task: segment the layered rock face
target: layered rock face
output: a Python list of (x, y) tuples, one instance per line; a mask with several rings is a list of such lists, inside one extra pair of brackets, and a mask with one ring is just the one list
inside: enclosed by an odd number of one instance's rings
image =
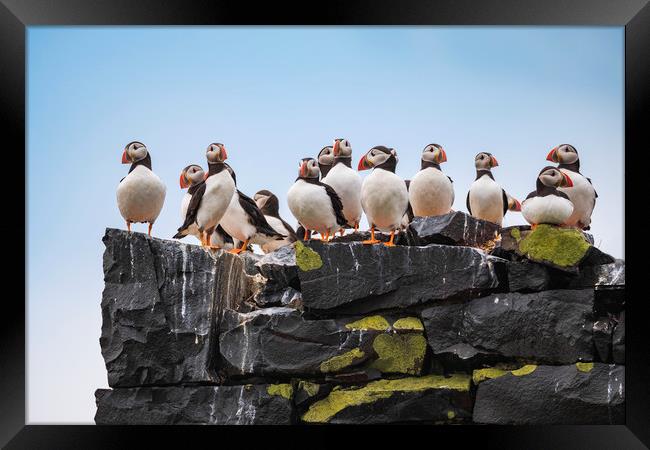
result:
[(101, 307), (103, 320), (100, 342), (110, 388), (96, 391), (97, 424), (369, 424), (384, 423), (607, 424), (624, 422), (625, 265), (593, 247), (591, 237), (576, 231), (526, 227), (503, 229), (457, 211), (447, 216), (415, 219), (393, 247), (362, 245), (363, 232), (336, 238), (332, 243), (298, 242), (267, 255), (214, 253), (193, 245), (108, 228), (103, 240), (105, 285)]

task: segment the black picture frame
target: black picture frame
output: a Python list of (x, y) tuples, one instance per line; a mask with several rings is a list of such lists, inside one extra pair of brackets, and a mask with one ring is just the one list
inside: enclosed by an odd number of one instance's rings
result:
[[(0, 106), (3, 110), (5, 157), (12, 157), (13, 177), (26, 162), (25, 111), (26, 27), (36, 25), (385, 25), (616, 25), (625, 27), (625, 196), (647, 195), (643, 162), (648, 124), (650, 69), (650, 7), (647, 0), (573, 0), (525, 1), (521, 0), (371, 1), (347, 1), (253, 4), (233, 1), (133, 0), (0, 0), (0, 85)], [(289, 430), (241, 427), (125, 427), (25, 425), (25, 347), (26, 341), (25, 304), (5, 291), (0, 329), (0, 444), (12, 448), (129, 448), (142, 438), (152, 447), (155, 441), (170, 443), (176, 441), (189, 445), (199, 438), (226, 445), (224, 435), (241, 443), (255, 434), (271, 442), (308, 445), (327, 442), (326, 432), (340, 431), (341, 427), (298, 427)], [(374, 427), (370, 430), (351, 430), (348, 446), (360, 437), (381, 438), (387, 434), (409, 437), (403, 445), (413, 446), (412, 437), (414, 432), (432, 443), (450, 439), (457, 448), (469, 443), (486, 448), (548, 449), (552, 448), (635, 449), (650, 445), (650, 355), (645, 339), (642, 306), (645, 298), (641, 295), (627, 302), (626, 421), (625, 426), (556, 426), (522, 427), (467, 426), (410, 428), (407, 434), (392, 427)], [(21, 185), (15, 181), (5, 188), (12, 191), (3, 221), (4, 237), (19, 247), (11, 252), (12, 286), (25, 279), (27, 234), (23, 246), (15, 237), (18, 221), (26, 231), (25, 198), (15, 194)], [(641, 286), (641, 268), (633, 262), (643, 250), (626, 244), (628, 293)], [(625, 216), (636, 215), (633, 200)]]

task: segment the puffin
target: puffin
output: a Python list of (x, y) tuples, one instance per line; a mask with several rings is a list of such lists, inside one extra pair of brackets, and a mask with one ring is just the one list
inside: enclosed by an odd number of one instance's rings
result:
[(469, 213), (474, 217), (492, 222), (501, 226), (506, 212), (512, 208), (517, 208), (518, 201), (507, 194), (495, 180), (492, 174), (491, 169), (498, 166), (497, 160), (491, 153), (485, 152), (481, 152), (476, 155), (474, 163), (476, 168), (476, 176), (475, 180), (470, 187), (466, 200), (466, 205)]
[(573, 204), (567, 195), (558, 189), (558, 187), (572, 187), (573, 183), (570, 177), (555, 167), (547, 166), (542, 169), (538, 176), (536, 184), (536, 191), (531, 192), (522, 203), (521, 210), (524, 219), (532, 225), (533, 229), (540, 223), (558, 225), (564, 225), (573, 212), (574, 208)]
[(585, 230), (590, 230), (591, 216), (598, 196), (592, 184), (591, 180), (580, 173), (580, 163), (577, 150), (572, 145), (566, 144), (562, 144), (552, 149), (548, 154), (546, 160), (559, 163), (557, 167), (564, 173), (568, 175), (573, 182), (573, 187), (565, 187), (558, 189), (568, 195), (574, 206), (574, 210), (571, 216), (566, 220), (566, 225)]
[[(402, 222), (402, 228), (404, 229), (408, 228), (408, 227), (410, 223), (414, 219), (414, 215), (412, 207), (410, 201), (409, 201), (406, 213), (403, 215)], [(408, 192), (408, 190), (410, 185), (410, 180), (405, 180), (405, 184)]]
[(335, 157), (333, 150), (333, 146), (324, 146), (320, 151), (317, 158), (320, 172), (321, 179), (327, 176), (334, 163)]
[(183, 232), (196, 222), (202, 246), (207, 246), (211, 248), (219, 248), (212, 243), (211, 236), (226, 211), (235, 191), (235, 183), (224, 162), (227, 157), (226, 147), (220, 143), (211, 143), (206, 150), (206, 156), (208, 163), (208, 171), (204, 176), (205, 182), (199, 186), (193, 193), (188, 206), (184, 222), (178, 230), (179, 233)]
[(410, 183), (409, 190), (409, 200), (412, 207), (414, 216), (418, 217), (425, 216), (434, 216), (448, 214), (451, 210), (454, 198), (453, 180), (441, 171), (440, 164), (447, 161), (446, 154), (442, 146), (435, 144), (429, 144), (424, 148), (421, 158), (421, 170), (415, 174)]
[(152, 226), (159, 215), (164, 203), (166, 192), (166, 187), (162, 181), (152, 170), (152, 163), (150, 153), (144, 144), (138, 141), (133, 141), (126, 145), (122, 155), (122, 164), (131, 164), (128, 174), (120, 180), (117, 189), (117, 202), (119, 210), (126, 223), (128, 231), (131, 232), (131, 223), (148, 223), (148, 235), (151, 236)]
[[(180, 185), (181, 189), (189, 189), (182, 199), (181, 208), (181, 218), (184, 220), (187, 214), (187, 210), (191, 200), (192, 196), (201, 185), (205, 183), (205, 173), (202, 167), (196, 164), (191, 164), (184, 168), (180, 175)], [(232, 237), (225, 232), (221, 226), (217, 226), (210, 237), (210, 242), (213, 247), (218, 247), (226, 250), (234, 248), (234, 242)], [(195, 222), (186, 229), (177, 233), (173, 238), (180, 239), (188, 235), (192, 235), (201, 241), (201, 235), (199, 232), (197, 224)]]
[(310, 158), (303, 158), (299, 163), (299, 176), (286, 195), (289, 208), (293, 215), (304, 228), (304, 235), (303, 240), (308, 240), (312, 230), (320, 232), (322, 241), (328, 242), (331, 235), (348, 223), (343, 213), (343, 205), (341, 199), (333, 188), (319, 180), (320, 171), (317, 160)]
[(257, 244), (264, 248), (271, 241), (283, 241), (287, 236), (278, 232), (272, 228), (259, 208), (254, 200), (246, 195), (237, 188), (228, 207), (219, 224), (225, 231), (236, 239), (241, 242), (241, 246), (229, 251), (230, 253), (237, 254), (248, 250), (249, 244)]
[(276, 195), (268, 190), (259, 190), (253, 197), (255, 202), (271, 227), (277, 232), (286, 236), (283, 240), (272, 240), (261, 246), (263, 252), (269, 253), (281, 247), (297, 241), (297, 236), (294, 230), (287, 222), (283, 220), (279, 214), (279, 201)]
[[(355, 232), (358, 230), (360, 219), (361, 221), (362, 209), (360, 196), (362, 181), (358, 172), (351, 168), (352, 150), (350, 143), (347, 139), (339, 138), (334, 140), (333, 147), (334, 161), (332, 166), (327, 175), (322, 180), (322, 182), (332, 187), (340, 198), (343, 204), (343, 213), (349, 226), (354, 228)], [(341, 229), (341, 236), (345, 230)]]
[(369, 240), (361, 241), (365, 244), (375, 244), (381, 242), (375, 238), (375, 229), (390, 232), (390, 241), (383, 244), (390, 247), (394, 245), (395, 232), (402, 228), (402, 220), (408, 208), (409, 200), (409, 193), (405, 181), (395, 174), (396, 167), (398, 160), (395, 149), (379, 145), (372, 148), (360, 159), (358, 166), (359, 171), (373, 168), (373, 170), (363, 181), (361, 192), (361, 201), (363, 210), (367, 216), (370, 227), (371, 236)]

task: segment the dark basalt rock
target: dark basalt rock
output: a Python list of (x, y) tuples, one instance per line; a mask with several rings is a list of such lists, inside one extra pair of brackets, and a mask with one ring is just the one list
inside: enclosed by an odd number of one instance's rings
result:
[(113, 390), (99, 389), (95, 393), (97, 408), (94, 422), (98, 425), (171, 425), (190, 424), (221, 425), (274, 425), (291, 424), (294, 415), (292, 402), (293, 388), (288, 384), (270, 385), (222, 386), (184, 386), (121, 388)]
[(300, 309), (302, 308), (302, 296), (300, 292), (291, 287), (288, 287), (281, 290), (273, 292), (262, 291), (257, 294), (254, 299), (255, 303), (260, 307), (281, 306), (285, 306)]
[(268, 376), (278, 377), (305, 376), (319, 376), (358, 371), (363, 368), (375, 369), (385, 373), (396, 373), (418, 375), (422, 370), (426, 349), (426, 342), (421, 321), (414, 317), (403, 318), (378, 316), (322, 320), (305, 320), (299, 312), (291, 308), (276, 307), (262, 309), (246, 314), (240, 314), (233, 311), (225, 311), (221, 325), (220, 348), (223, 367), (227, 375), (239, 377)]
[(594, 290), (556, 290), (528, 294), (510, 293), (492, 295), (461, 304), (439, 305), (423, 310), (422, 315), (429, 345), (435, 355), (455, 356), (462, 361), (484, 358), (492, 353), (503, 357), (562, 364), (583, 360), (593, 361), (594, 353), (592, 330), (593, 323), (592, 314), (594, 299)]
[(407, 229), (407, 239), (409, 245), (420, 245), (437, 244), (454, 245), (481, 246), (493, 241), (499, 234), (501, 228), (498, 224), (479, 219), (460, 211), (456, 211), (445, 215), (425, 217), (415, 217)]
[(608, 318), (600, 318), (593, 323), (593, 337), (597, 355), (599, 361), (606, 363), (612, 362), (612, 337), (615, 325), (615, 320)]
[(624, 391), (625, 371), (624, 366), (611, 365), (599, 363), (583, 363), (564, 366), (536, 366), (532, 372), (528, 371), (515, 375), (510, 372), (496, 378), (481, 382), (478, 387), (473, 413), (474, 422), (488, 424), (514, 424), (518, 425), (541, 424), (624, 424)]
[(108, 384), (113, 387), (171, 384), (183, 382), (212, 382), (216, 380), (211, 362), (213, 358), (214, 320), (219, 309), (234, 307), (250, 294), (248, 277), (243, 273), (241, 258), (222, 252), (213, 254), (197, 246), (171, 241), (150, 238), (144, 234), (107, 229), (103, 241), (106, 247), (104, 258), (105, 285), (102, 302), (102, 332), (100, 343), (108, 374)]
[(498, 287), (498, 280), (491, 260), (481, 251), (473, 248), (438, 245), (419, 247), (398, 246), (390, 248), (383, 245), (364, 245), (360, 243), (340, 244), (327, 244), (313, 242), (304, 245), (311, 260), (307, 270), (298, 270), (304, 306), (307, 310), (336, 312), (351, 314), (361, 314), (386, 308), (405, 308), (429, 301), (465, 296), (489, 290)]
[(625, 364), (625, 311), (622, 311), (618, 319), (618, 322), (613, 332), (612, 344), (613, 358), (614, 363), (619, 364)]
[[(304, 423), (316, 424), (320, 423), (343, 424), (370, 424), (420, 422), (427, 423), (463, 422), (471, 417), (472, 403), (470, 393), (470, 379), (468, 375), (455, 374), (449, 377), (431, 375), (427, 376), (374, 381), (361, 386), (349, 387), (336, 387), (324, 397), (312, 403), (300, 417)], [(305, 403), (304, 399), (300, 406), (304, 407)]]
[(279, 290), (290, 286), (299, 289), (297, 273), (298, 269), (296, 265), (296, 254), (294, 245), (288, 245), (282, 247), (275, 251), (264, 255), (259, 260), (255, 265), (261, 274), (266, 278)]

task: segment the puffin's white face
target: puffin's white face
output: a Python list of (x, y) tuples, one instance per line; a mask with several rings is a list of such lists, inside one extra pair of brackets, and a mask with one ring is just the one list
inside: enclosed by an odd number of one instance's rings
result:
[(334, 161), (334, 157), (333, 148), (332, 146), (325, 146), (319, 153), (318, 157), (318, 161), (320, 164), (327, 165), (332, 165)]
[(546, 160), (562, 164), (571, 164), (575, 163), (579, 159), (577, 151), (574, 147), (568, 144), (563, 144), (559, 146), (552, 149), (547, 156)]
[(227, 154), (226, 149), (224, 145), (220, 143), (212, 143), (207, 147), (206, 155), (208, 162), (213, 163), (224, 162), (227, 158)]
[(122, 156), (122, 163), (125, 164), (138, 162), (146, 157), (148, 153), (146, 146), (140, 142), (136, 141), (130, 143), (126, 146)]
[(481, 169), (488, 170), (494, 167), (498, 166), (498, 162), (494, 156), (485, 152), (480, 152), (482, 153), (477, 154), (475, 158), (475, 165), (476, 169)]
[(319, 178), (320, 174), (320, 170), (318, 164), (316, 160), (312, 158), (305, 158), (299, 162), (299, 178)]
[(429, 144), (423, 149), (421, 160), (431, 162), (438, 164), (448, 161), (444, 150), (441, 145), (435, 144)]
[(270, 197), (265, 191), (260, 191), (255, 194), (253, 198), (259, 208), (262, 209), (265, 205)]
[(340, 138), (341, 139), (335, 139), (333, 147), (333, 153), (335, 157), (344, 158), (351, 158), (352, 154), (352, 149), (350, 144), (348, 140)]
[(573, 185), (572, 180), (565, 174), (556, 168), (547, 168), (542, 171), (538, 177), (541, 182), (546, 186), (553, 187), (572, 187)]
[(380, 165), (387, 161), (393, 155), (397, 161), (398, 160), (396, 152), (394, 149), (388, 149), (388, 152), (378, 148), (374, 147), (365, 154), (361, 159), (358, 166), (358, 171), (369, 169)]
[(196, 165), (190, 165), (181, 172), (180, 179), (180, 183), (181, 189), (187, 188), (194, 184), (200, 183), (204, 178), (204, 170), (200, 166)]

